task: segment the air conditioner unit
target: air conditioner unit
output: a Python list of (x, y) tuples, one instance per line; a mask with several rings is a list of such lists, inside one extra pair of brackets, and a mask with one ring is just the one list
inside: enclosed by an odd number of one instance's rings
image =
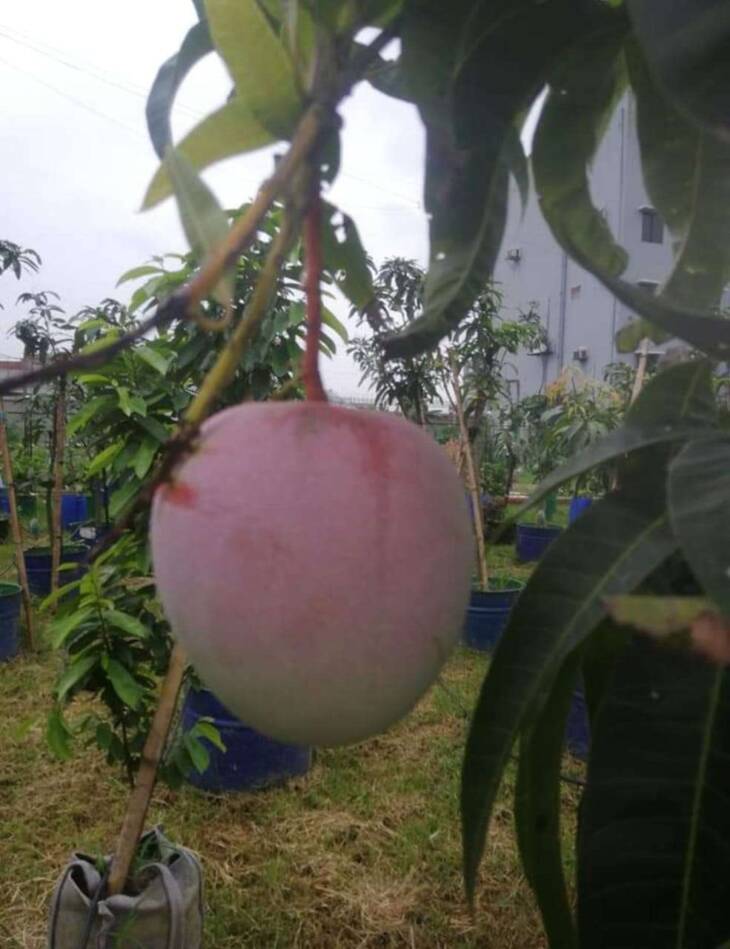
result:
[(552, 348), (549, 340), (544, 340), (543, 342), (530, 349), (527, 350), (527, 355), (534, 356), (550, 355), (552, 352)]
[(573, 360), (580, 362), (586, 362), (589, 357), (589, 351), (587, 347), (580, 347), (573, 351)]
[(521, 252), (520, 248), (513, 248), (506, 251), (506, 259), (511, 262), (516, 263), (520, 262), (521, 258)]

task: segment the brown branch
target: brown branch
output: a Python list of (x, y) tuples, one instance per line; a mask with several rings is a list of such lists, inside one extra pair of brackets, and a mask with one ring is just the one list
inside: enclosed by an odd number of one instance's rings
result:
[(319, 349), (321, 337), (322, 315), (320, 283), (322, 267), (320, 195), (317, 189), (311, 199), (304, 226), (306, 269), (305, 285), (307, 318), (307, 334), (302, 367), (302, 376), (306, 397), (310, 401), (328, 401), (322, 382), (319, 369)]

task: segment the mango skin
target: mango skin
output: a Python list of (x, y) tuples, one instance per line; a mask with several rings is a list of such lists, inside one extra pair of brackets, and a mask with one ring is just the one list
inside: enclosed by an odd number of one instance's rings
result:
[(379, 733), (407, 713), (432, 683), (460, 636), (470, 590), (473, 542), (464, 490), (445, 452), (417, 426), (393, 415), (309, 402), (243, 404), (217, 414), (203, 426), (199, 446), (180, 467), (173, 482), (157, 490), (151, 517), (151, 545), (158, 591), (171, 627), (205, 684), (246, 724), (279, 741), (320, 746), (353, 743)]

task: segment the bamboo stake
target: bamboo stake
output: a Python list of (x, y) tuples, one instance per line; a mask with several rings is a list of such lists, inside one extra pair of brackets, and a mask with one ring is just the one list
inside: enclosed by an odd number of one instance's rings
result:
[(474, 457), (468, 435), (465, 419), (458, 372), (453, 355), (449, 358), (450, 363), (454, 400), (459, 427), (461, 441), (465, 459), (473, 512), (473, 524), (476, 540), (481, 586), (482, 590), (487, 591), (489, 579), (486, 555), (483, 522), (483, 510)]
[[(185, 653), (179, 645), (175, 645), (172, 651), (168, 668), (161, 690), (160, 698), (142, 754), (142, 758), (135, 785), (130, 797), (111, 866), (108, 887), (109, 896), (120, 893), (124, 887), (139, 839), (142, 833), (158, 770), (172, 722), (187, 663)], [(185, 414), (184, 425), (197, 427), (214, 407), (218, 395), (231, 380), (245, 348), (266, 313), (274, 292), (279, 269), (295, 238), (299, 221), (298, 215), (289, 214), (274, 241), (246, 310), (225, 348), (203, 382)]]
[(62, 509), (64, 466), (65, 434), (65, 401), (66, 377), (61, 375), (55, 404), (54, 423), (54, 454), (52, 504), (52, 521), (50, 526), (51, 542), (51, 594), (58, 589), (59, 570), (61, 561), (62, 531)]
[(25, 618), (26, 640), (27, 646), (31, 651), (35, 651), (34, 619), (23, 549), (22, 528), (18, 513), (16, 493), (10, 452), (8, 442), (4, 406), (0, 400), (0, 452), (2, 456), (3, 476), (8, 494), (11, 534), (15, 549), (16, 568), (21, 592)]

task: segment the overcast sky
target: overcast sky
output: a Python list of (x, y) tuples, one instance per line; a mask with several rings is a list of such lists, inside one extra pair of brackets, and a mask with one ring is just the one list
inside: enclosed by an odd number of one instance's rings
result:
[[(125, 4), (90, 0), (23, 0), (0, 9), (0, 165), (2, 188), (0, 237), (36, 249), (44, 259), (41, 274), (18, 283), (7, 273), (0, 282), (0, 354), (20, 355), (20, 346), (6, 333), (19, 314), (13, 305), (19, 289), (56, 289), (69, 313), (108, 296), (129, 297), (130, 285), (115, 290), (118, 275), (156, 253), (186, 249), (172, 200), (150, 212), (138, 213), (139, 203), (158, 162), (147, 137), (144, 115), (145, 96), (161, 62), (175, 51), (195, 16), (191, 0), (126, 0)], [(410, 256), (424, 263), (427, 255), (426, 222), (421, 203), (423, 134), (415, 109), (360, 86), (341, 108), (344, 125), (342, 170), (329, 198), (355, 217), (366, 246), (377, 262), (390, 255)], [(213, 55), (197, 65), (179, 93), (173, 129), (177, 138), (225, 99), (230, 83)], [(272, 166), (269, 149), (219, 164), (204, 175), (225, 207), (249, 199)], [(340, 394), (354, 394), (359, 375), (344, 352), (324, 367), (326, 383)]]

